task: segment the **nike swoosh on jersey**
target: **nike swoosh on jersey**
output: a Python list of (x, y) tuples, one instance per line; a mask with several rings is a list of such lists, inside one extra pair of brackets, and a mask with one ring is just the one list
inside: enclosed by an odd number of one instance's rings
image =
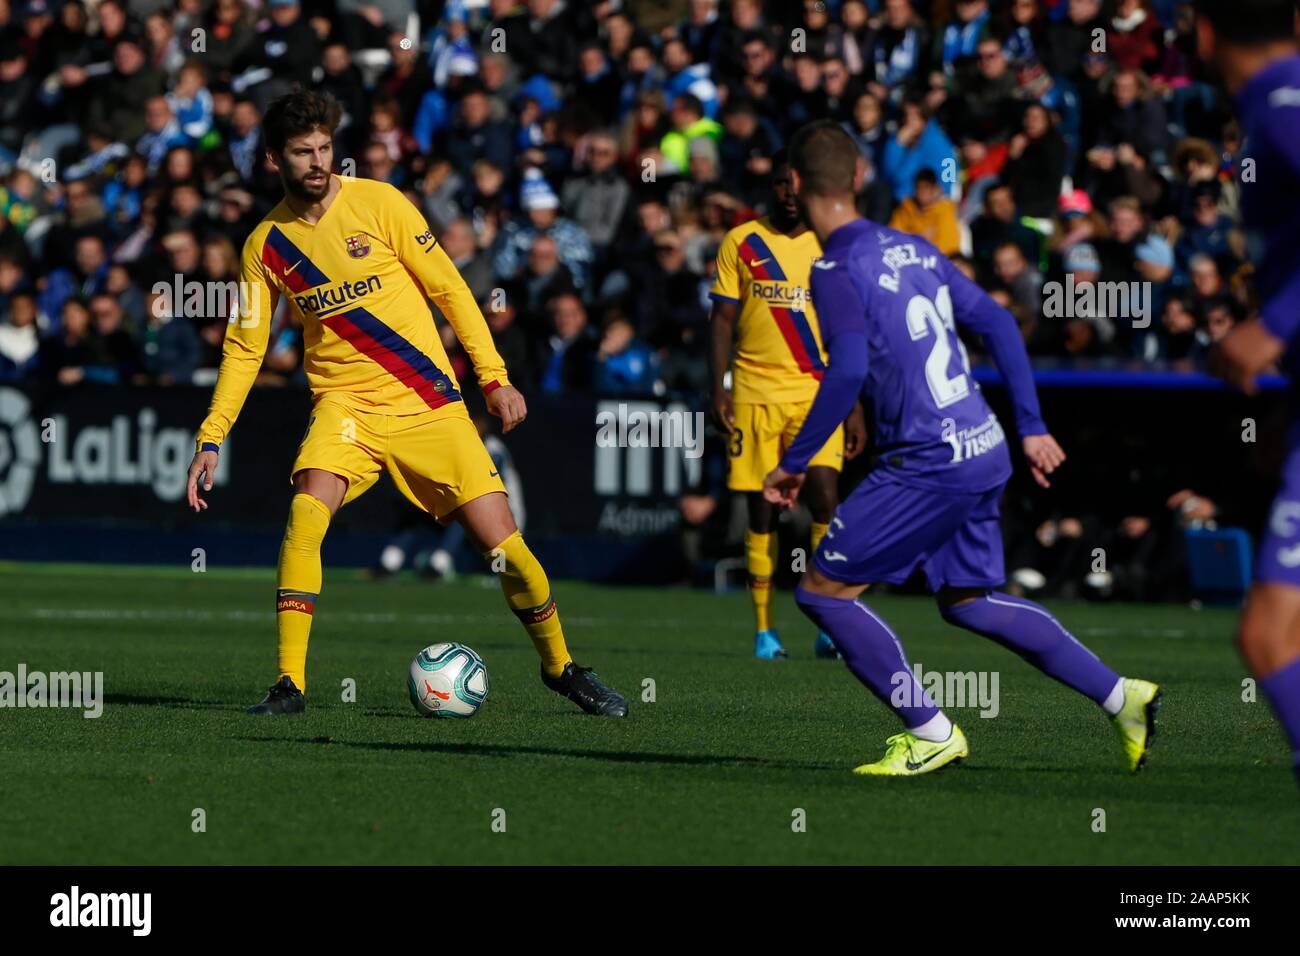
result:
[(840, 552), (826, 551), (823, 556), (826, 561), (847, 561), (847, 556)]
[(300, 259), (291, 266), (287, 267), (284, 271), (284, 275), (289, 275), (304, 261)]
[(765, 258), (753, 260), (749, 262), (750, 268), (755, 268), (769, 261), (770, 256), (769, 258)]
[(829, 270), (836, 267), (837, 263), (834, 261), (823, 259), (819, 259), (813, 263), (813, 268)]

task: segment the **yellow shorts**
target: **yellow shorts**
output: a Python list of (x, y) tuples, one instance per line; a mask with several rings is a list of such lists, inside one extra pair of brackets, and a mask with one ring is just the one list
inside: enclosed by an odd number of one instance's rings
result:
[(348, 481), (344, 504), (366, 492), (385, 468), (400, 491), (412, 503), (440, 519), (467, 502), (491, 492), (505, 492), (504, 485), (462, 401), (418, 414), (393, 415), (361, 409), (327, 397), (316, 403), (290, 476), (306, 469), (319, 469), (336, 474)]
[[(761, 491), (764, 477), (777, 466), (785, 451), (795, 439), (812, 404), (809, 400), (801, 403), (771, 404), (735, 403), (734, 408), (735, 427), (729, 439), (729, 466), (728, 486), (731, 490), (744, 492)], [(838, 472), (843, 468), (844, 431), (841, 425), (812, 458), (808, 467), (829, 467)]]

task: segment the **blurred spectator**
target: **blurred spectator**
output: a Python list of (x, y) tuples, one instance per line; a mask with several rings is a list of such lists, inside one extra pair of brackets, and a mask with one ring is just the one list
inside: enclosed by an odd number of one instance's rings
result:
[(625, 224), (630, 210), (631, 188), (617, 170), (618, 146), (616, 134), (606, 131), (598, 131), (590, 136), (587, 143), (587, 170), (585, 175), (575, 175), (565, 183), (562, 194), (562, 206), (571, 213), (574, 222), (587, 234), (597, 259), (602, 261)]
[(503, 229), (493, 261), (494, 271), (503, 278), (517, 278), (524, 259), (538, 236), (546, 236), (554, 242), (558, 259), (567, 269), (579, 290), (585, 287), (589, 268), (594, 256), (590, 240), (576, 223), (559, 215), (559, 198), (539, 170), (531, 169), (525, 176), (520, 202), (526, 218), (510, 220)]
[(690, 164), (690, 152), (693, 141), (706, 137), (716, 142), (722, 137), (722, 125), (706, 116), (700, 100), (691, 93), (682, 93), (671, 105), (669, 115), (672, 128), (661, 140), (659, 149), (667, 165), (664, 174), (687, 172)]
[(473, 85), (465, 91), (460, 104), (459, 115), (446, 145), (446, 156), (461, 176), (470, 176), (474, 161), (485, 158), (501, 169), (508, 169), (513, 163), (513, 137), (510, 126), (503, 121), (492, 118), (492, 104), (482, 85)]
[(1010, 141), (1007, 166), (1004, 171), (1004, 178), (1014, 184), (1015, 203), (1021, 215), (1042, 221), (1038, 231), (1045, 233), (1050, 229), (1050, 219), (1055, 214), (1062, 180), (1066, 172), (1066, 144), (1055, 127), (1052, 115), (1043, 105), (1035, 103), (1027, 106), (1022, 117), (1021, 130)]
[(478, 251), (471, 223), (465, 218), (458, 218), (449, 223), (441, 232), (439, 242), (478, 301), (487, 298), (493, 287), (494, 280), (488, 258)]
[(113, 70), (104, 81), (95, 83), (90, 96), (86, 119), (87, 125), (102, 124), (113, 130), (116, 136), (125, 142), (134, 143), (147, 131), (147, 102), (154, 97), (163, 96), (166, 91), (166, 77), (161, 71), (148, 65), (139, 41), (124, 35), (116, 44), (112, 53)]
[(565, 292), (554, 297), (547, 304), (546, 309), (550, 331), (542, 345), (538, 364), (541, 371), (539, 386), (542, 392), (552, 394), (588, 389), (592, 381), (594, 357), (597, 349), (596, 337), (588, 322), (587, 312), (581, 300), (575, 293)]
[(913, 194), (898, 205), (889, 224), (895, 229), (921, 236), (933, 243), (944, 255), (952, 255), (958, 252), (960, 247), (960, 233), (955, 203), (944, 195), (933, 169), (922, 169), (915, 175)]
[(201, 351), (201, 341), (193, 323), (186, 318), (175, 316), (167, 306), (164, 296), (151, 292), (146, 299), (146, 324), (141, 343), (145, 369), (156, 384), (167, 385), (190, 382), (198, 365)]
[(35, 297), (30, 292), (22, 292), (10, 297), (0, 325), (0, 381), (19, 381), (34, 375), (38, 364), (39, 336), (37, 325), (38, 308)]
[(1013, 242), (1018, 246), (1027, 262), (1035, 263), (1039, 261), (1040, 235), (1023, 224), (1018, 219), (1013, 187), (1005, 182), (997, 182), (984, 192), (984, 211), (972, 222), (971, 231), (976, 273), (982, 283), (991, 284), (994, 278), (993, 258), (995, 250), (1007, 242)]
[(657, 374), (657, 359), (651, 348), (637, 337), (634, 323), (620, 313), (614, 313), (606, 320), (595, 360), (593, 386), (598, 392), (606, 393), (649, 394), (654, 390)]
[(884, 150), (882, 171), (895, 198), (899, 201), (911, 197), (917, 173), (923, 169), (937, 170), (951, 197), (956, 195), (956, 177), (947, 175), (957, 169), (956, 151), (950, 139), (930, 116), (927, 107), (918, 99), (908, 99), (902, 105), (902, 119), (896, 131), (888, 140)]

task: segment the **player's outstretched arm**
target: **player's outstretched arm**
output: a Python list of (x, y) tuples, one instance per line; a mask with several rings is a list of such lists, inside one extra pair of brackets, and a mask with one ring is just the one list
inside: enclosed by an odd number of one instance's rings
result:
[(256, 233), (245, 243), (241, 263), (240, 300), (229, 320), (223, 344), (223, 355), (208, 412), (196, 435), (196, 453), (190, 465), (188, 482), (189, 504), (196, 511), (207, 509), (207, 503), (198, 494), (198, 477), (205, 474), (204, 490), (210, 490), (220, 447), (233, 425), (262, 366), (269, 340), (271, 322), (278, 299), (278, 289), (267, 277), (260, 259), (261, 241)]

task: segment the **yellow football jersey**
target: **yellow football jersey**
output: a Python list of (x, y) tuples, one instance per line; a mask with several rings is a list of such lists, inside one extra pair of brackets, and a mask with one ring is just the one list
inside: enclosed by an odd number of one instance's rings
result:
[(825, 369), (826, 357), (809, 288), (812, 263), (821, 256), (821, 246), (811, 229), (792, 239), (774, 228), (767, 217), (733, 228), (725, 237), (718, 251), (716, 279), (709, 293), (712, 299), (740, 304), (732, 388), (733, 401), (760, 404), (805, 401), (814, 397)]
[(315, 400), (332, 395), (367, 410), (397, 415), (421, 412), (461, 400), (460, 390), (426, 300), (433, 299), (465, 348), (485, 393), (508, 383), (505, 367), (474, 297), (415, 206), (392, 185), (372, 180), (335, 177), (341, 188), (317, 223), (306, 222), (284, 200), (253, 230), (242, 251), (240, 308), (228, 325), (218, 379), (207, 417), (198, 434), (198, 445), (221, 443), (231, 428), (260, 369), (267, 348), (272, 315), (280, 295), (287, 296), (303, 324), (305, 371)]

